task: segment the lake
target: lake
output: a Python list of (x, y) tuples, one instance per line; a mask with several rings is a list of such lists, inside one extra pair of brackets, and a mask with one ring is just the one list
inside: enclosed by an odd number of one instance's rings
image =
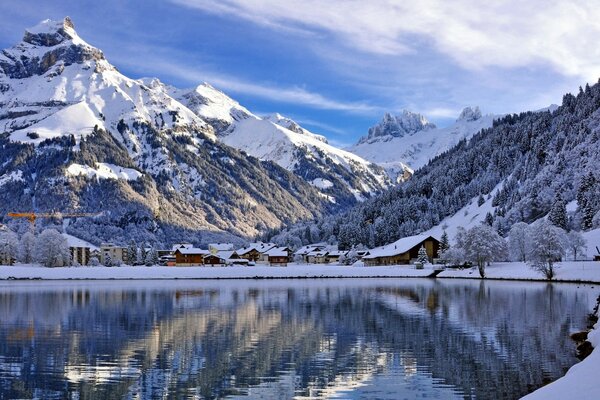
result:
[(600, 288), (589, 285), (438, 279), (327, 279), (319, 280), (284, 280), (37, 282), (0, 282), (0, 398), (79, 399), (143, 399), (166, 398), (212, 399), (302, 399), (516, 399), (564, 375), (576, 361), (574, 344), (568, 335), (584, 328)]

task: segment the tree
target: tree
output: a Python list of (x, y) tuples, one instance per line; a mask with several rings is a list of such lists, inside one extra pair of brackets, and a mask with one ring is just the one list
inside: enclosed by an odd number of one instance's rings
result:
[(502, 237), (491, 227), (485, 224), (481, 224), (470, 229), (466, 233), (463, 243), (466, 259), (476, 264), (480, 275), (483, 279), (485, 276), (485, 265), (493, 261), (498, 261), (504, 258), (506, 254), (506, 243)]
[(508, 247), (510, 259), (516, 261), (527, 262), (531, 249), (531, 236), (529, 225), (523, 222), (515, 223), (510, 230), (508, 236)]
[(572, 231), (565, 234), (565, 247), (568, 252), (572, 255), (574, 261), (577, 261), (577, 256), (583, 253), (587, 248), (587, 243), (583, 236), (580, 232)]
[(6, 264), (11, 265), (17, 257), (18, 251), (18, 239), (16, 234), (9, 230), (7, 231), (0, 232), (0, 264)]
[(88, 264), (90, 265), (88, 266), (96, 267), (100, 265), (100, 262), (97, 257), (91, 257)]
[(132, 266), (137, 265), (137, 259), (138, 247), (136, 241), (132, 239), (129, 244), (128, 248), (127, 249), (127, 259), (125, 260), (128, 265)]
[(137, 248), (135, 253), (136, 257), (135, 265), (143, 265), (145, 262), (145, 254), (146, 252), (143, 243), (137, 247)]
[(158, 255), (154, 247), (152, 246), (146, 253), (145, 265), (148, 266), (153, 266), (158, 264)]
[(560, 193), (557, 193), (555, 199), (548, 215), (548, 219), (552, 224), (566, 231), (568, 222), (566, 210), (566, 205), (561, 196)]
[(424, 246), (421, 246), (418, 252), (417, 262), (421, 264), (422, 265), (429, 263), (429, 258), (427, 254), (427, 252)]
[(479, 207), (482, 206), (485, 202), (485, 200), (482, 194), (480, 194), (477, 202)]
[(35, 259), (39, 262), (47, 267), (60, 267), (68, 265), (70, 261), (70, 252), (67, 240), (61, 233), (54, 229), (46, 229), (38, 236), (36, 240)]
[(34, 262), (35, 238), (34, 234), (30, 232), (27, 232), (23, 234), (19, 243), (19, 259), (22, 263), (29, 264)]
[(110, 253), (106, 253), (104, 257), (104, 266), (107, 267), (112, 267), (113, 265), (113, 261), (111, 256)]
[(549, 281), (555, 276), (555, 271), (554, 266), (555, 262), (560, 261), (564, 253), (563, 245), (565, 241), (564, 237), (565, 233), (562, 229), (557, 227), (547, 220), (540, 220), (531, 227), (532, 246), (531, 257), (532, 267), (544, 274)]
[(442, 253), (446, 251), (450, 248), (449, 238), (446, 230), (444, 229), (440, 240), (439, 249), (439, 253)]

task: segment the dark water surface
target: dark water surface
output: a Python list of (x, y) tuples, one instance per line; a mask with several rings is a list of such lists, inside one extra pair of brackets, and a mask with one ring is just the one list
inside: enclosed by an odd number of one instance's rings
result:
[(576, 360), (569, 333), (583, 328), (599, 290), (589, 285), (413, 279), (351, 279), (341, 280), (212, 281), (66, 282), (0, 282), (0, 398), (81, 399), (231, 398), (270, 399), (306, 398), (377, 399), (515, 399), (563, 375)]

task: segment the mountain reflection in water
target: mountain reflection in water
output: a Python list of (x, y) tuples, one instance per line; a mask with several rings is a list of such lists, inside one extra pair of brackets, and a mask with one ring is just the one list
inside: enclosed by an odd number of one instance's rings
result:
[(563, 375), (577, 361), (568, 334), (583, 328), (598, 291), (587, 285), (414, 279), (364, 280), (140, 282), (114, 283), (24, 283), (6, 282), (0, 284), (0, 398), (81, 399), (153, 398), (232, 399), (341, 398), (395, 399), (404, 398), (445, 398), (515, 399)]

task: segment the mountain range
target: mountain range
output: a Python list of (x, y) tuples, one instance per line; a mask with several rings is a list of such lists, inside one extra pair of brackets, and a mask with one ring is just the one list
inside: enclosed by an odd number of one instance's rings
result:
[(493, 116), (482, 116), (478, 109), (465, 109), (456, 124), (440, 130), (420, 115), (406, 111), (395, 117), (389, 114), (354, 146), (345, 150), (332, 146), (324, 136), (309, 131), (293, 120), (278, 114), (260, 117), (206, 82), (190, 89), (179, 89), (152, 78), (133, 79), (124, 75), (106, 59), (102, 51), (85, 42), (77, 33), (71, 19), (60, 21), (47, 20), (26, 30), (21, 42), (0, 53), (0, 196), (0, 212), (67, 210), (102, 212), (101, 216), (68, 221), (67, 231), (94, 243), (104, 240), (125, 241), (131, 238), (165, 244), (181, 239), (199, 243), (218, 240), (238, 241), (290, 223), (317, 218), (342, 211), (385, 191), (433, 158), (491, 123)]

